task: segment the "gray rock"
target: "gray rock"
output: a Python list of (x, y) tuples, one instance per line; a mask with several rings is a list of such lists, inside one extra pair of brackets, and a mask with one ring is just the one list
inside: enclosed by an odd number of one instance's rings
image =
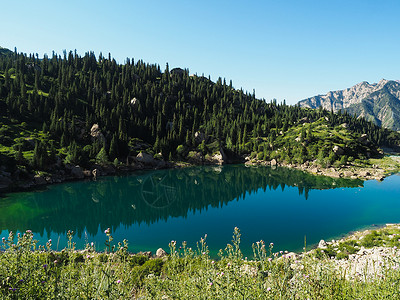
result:
[(161, 258), (166, 256), (168, 255), (166, 251), (161, 248), (159, 248), (158, 250), (157, 248), (156, 254), (155, 254), (157, 258)]
[(206, 136), (203, 132), (199, 132), (199, 131), (195, 133), (195, 139), (196, 143), (200, 144), (201, 143), (206, 140)]
[(37, 185), (43, 185), (47, 184), (47, 182), (45, 178), (45, 177), (39, 175), (35, 175), (34, 178), (34, 183)]
[(370, 142), (368, 138), (367, 134), (362, 134), (358, 139), (359, 142), (364, 145), (368, 145)]
[(11, 179), (9, 177), (2, 175), (0, 175), (0, 189), (5, 189), (9, 187), (12, 183)]
[(85, 177), (83, 172), (80, 166), (72, 166), (71, 171), (71, 176), (76, 179), (83, 179)]
[(327, 248), (327, 244), (324, 240), (320, 240), (319, 245), (318, 243), (318, 248), (323, 249)]
[(98, 124), (93, 124), (92, 128), (91, 129), (90, 135), (95, 139), (100, 139), (98, 140), (104, 141), (105, 139), (105, 138), (102, 132), (101, 132), (100, 128)]
[(138, 99), (135, 97), (131, 99), (129, 103), (132, 107), (136, 107), (138, 103)]
[(148, 164), (153, 164), (154, 160), (153, 156), (152, 156), (149, 154), (144, 152), (140, 152), (136, 157), (136, 160), (141, 163)]
[(343, 150), (340, 146), (336, 145), (333, 147), (333, 152), (338, 155), (339, 155), (339, 156), (344, 154), (345, 153), (344, 148)]
[(276, 159), (272, 159), (270, 163), (271, 166), (277, 166), (277, 164), (278, 164)]

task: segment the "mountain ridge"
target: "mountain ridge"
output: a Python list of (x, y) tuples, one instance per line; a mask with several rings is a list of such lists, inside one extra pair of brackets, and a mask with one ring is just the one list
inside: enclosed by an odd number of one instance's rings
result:
[(366, 81), (361, 82), (349, 88), (343, 90), (331, 91), (324, 95), (318, 95), (299, 101), (298, 104), (300, 107), (317, 108), (321, 107), (336, 112), (340, 110), (344, 110), (358, 117), (363, 117), (370, 121), (372, 121), (376, 124), (396, 131), (400, 130), (400, 80), (389, 80), (383, 79), (376, 83), (371, 84)]

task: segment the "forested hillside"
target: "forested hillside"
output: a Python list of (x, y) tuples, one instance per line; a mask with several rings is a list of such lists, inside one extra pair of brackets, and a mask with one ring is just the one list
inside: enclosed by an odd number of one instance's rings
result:
[(378, 153), (377, 147), (383, 145), (394, 146), (399, 144), (400, 138), (397, 133), (344, 113), (335, 114), (321, 109), (314, 110), (259, 100), (254, 95), (233, 87), (232, 83), (220, 78), (215, 82), (204, 76), (190, 75), (187, 69), (174, 68), (170, 70), (168, 64), (163, 71), (159, 65), (146, 63), (141, 60), (127, 59), (124, 64), (119, 64), (109, 55), (96, 57), (93, 52), (86, 53), (83, 57), (73, 52), (39, 58), (36, 54), (26, 54), (9, 51), (2, 48), (0, 54), (0, 161), (4, 171), (13, 172), (17, 169), (30, 173), (35, 170), (52, 171), (67, 163), (88, 168), (95, 163), (102, 165), (111, 162), (116, 165), (133, 164), (138, 153), (145, 152), (160, 160), (166, 161), (179, 160), (201, 163), (212, 162), (216, 154), (222, 155), (225, 162), (239, 160), (249, 155), (266, 161), (271, 159), (299, 163), (329, 156), (334, 146), (339, 145), (344, 151), (335, 152), (325, 163), (332, 163), (345, 157), (361, 158)]

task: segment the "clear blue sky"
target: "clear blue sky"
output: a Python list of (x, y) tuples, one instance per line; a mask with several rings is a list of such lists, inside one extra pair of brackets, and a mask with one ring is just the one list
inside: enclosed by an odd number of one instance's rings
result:
[(252, 92), (255, 88), (257, 98), (274, 99), (292, 104), (299, 100), (319, 94), (324, 94), (331, 90), (344, 89), (364, 80), (372, 83), (383, 79), (400, 79), (400, 62), (399, 58), (400, 44), (400, 1), (319, 0), (253, 1), (170, 0), (94, 1), (88, 0), (74, 1), (2, 1), (1, 9), (0, 46), (28, 53), (51, 54), (53, 50), (58, 53), (76, 49), (82, 56), (87, 50), (106, 55), (110, 52), (119, 63), (123, 63), (127, 57), (160, 64), (163, 70), (167, 61), (170, 67), (186, 67), (193, 73), (209, 75), (215, 80), (220, 77), (232, 80), (234, 86)]

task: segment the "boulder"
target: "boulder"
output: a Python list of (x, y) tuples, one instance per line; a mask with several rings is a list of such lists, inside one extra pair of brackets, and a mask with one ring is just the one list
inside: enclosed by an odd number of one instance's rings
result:
[(278, 164), (276, 159), (272, 159), (270, 163), (271, 166), (277, 166), (277, 164)]
[(92, 170), (92, 174), (95, 180), (97, 177), (97, 176), (101, 175), (100, 174), (99, 170), (97, 168)]
[(337, 155), (341, 156), (342, 155), (345, 153), (344, 148), (343, 150), (340, 146), (336, 145), (333, 147), (333, 152)]
[(364, 145), (368, 145), (370, 142), (368, 138), (367, 134), (363, 134), (358, 138), (358, 142), (359, 142)]
[(203, 132), (199, 132), (199, 131), (195, 133), (195, 142), (199, 144), (206, 140), (206, 136)]
[(85, 177), (83, 171), (80, 166), (72, 166), (71, 171), (71, 176), (75, 179), (83, 179)]
[(327, 244), (324, 240), (320, 240), (319, 245), (318, 243), (318, 248), (323, 249), (327, 248)]
[(138, 103), (138, 99), (135, 97), (131, 99), (129, 103), (132, 107), (136, 107)]
[(83, 170), (83, 173), (85, 177), (91, 177), (92, 176), (92, 172), (89, 170)]
[(161, 258), (166, 256), (168, 255), (166, 251), (161, 248), (159, 248), (158, 250), (157, 248), (156, 254), (155, 254), (157, 258)]
[(97, 124), (93, 124), (92, 128), (91, 126), (91, 130), (90, 134), (92, 137), (92, 138), (101, 140), (102, 141), (106, 140), (105, 139), (104, 135), (103, 134), (100, 129), (99, 125)]
[(149, 154), (144, 152), (140, 152), (136, 157), (136, 160), (141, 163), (146, 164), (152, 164), (154, 163), (154, 159), (152, 155)]
[(286, 258), (293, 259), (291, 260), (295, 260), (299, 259), (299, 254), (292, 252), (288, 252), (290, 253), (285, 254)]
[(9, 177), (2, 175), (0, 175), (0, 189), (7, 189), (12, 183), (11, 179)]
[(204, 162), (204, 158), (202, 154), (202, 153), (195, 151), (190, 151), (188, 154), (187, 159), (190, 163), (199, 164), (203, 163)]
[(34, 178), (34, 183), (37, 185), (43, 185), (47, 184), (47, 182), (45, 178), (46, 177), (44, 177), (40, 175), (35, 175)]

